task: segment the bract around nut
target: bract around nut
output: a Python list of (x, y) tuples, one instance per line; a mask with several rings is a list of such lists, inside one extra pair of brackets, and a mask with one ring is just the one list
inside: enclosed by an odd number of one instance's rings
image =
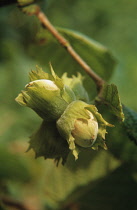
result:
[(43, 156), (46, 158), (52, 158), (56, 160), (62, 159), (62, 163), (64, 164), (70, 151), (71, 151), (76, 160), (78, 158), (78, 154), (81, 150), (85, 150), (89, 148), (96, 149), (100, 146), (106, 149), (105, 139), (106, 129), (107, 126), (113, 126), (106, 122), (98, 111), (94, 105), (89, 104), (89, 100), (88, 95), (84, 87), (82, 82), (83, 78), (79, 73), (77, 77), (68, 78), (65, 73), (61, 79), (55, 73), (51, 66), (51, 74), (46, 73), (40, 68), (38, 66), (36, 71), (31, 71), (29, 75), (31, 81), (25, 86), (25, 90), (20, 93), (16, 99), (18, 103), (24, 106), (29, 107), (35, 111), (43, 120), (43, 122), (37, 132), (31, 136), (30, 143), (30, 147), (36, 152), (36, 157)]
[(56, 127), (56, 123), (54, 122), (48, 122), (43, 120), (42, 124), (41, 124), (39, 129), (33, 134), (31, 135), (29, 143), (29, 147), (28, 150), (33, 149), (35, 153), (35, 157), (37, 158), (39, 157), (43, 157), (46, 159), (54, 159), (58, 165), (58, 163), (61, 159), (62, 160), (62, 164), (65, 164), (68, 155), (70, 151), (67, 143), (60, 135)]
[(29, 83), (25, 86), (25, 90), (20, 93), (16, 99), (17, 102), (21, 105), (29, 107), (34, 110), (37, 114), (45, 120), (48, 121), (53, 121), (58, 119), (61, 115), (68, 105), (70, 103), (76, 99), (74, 92), (68, 87), (63, 83), (62, 79), (61, 79), (56, 75), (51, 66), (51, 74), (46, 73), (40, 69), (38, 66), (36, 71), (31, 71), (29, 75), (30, 79), (30, 83)]
[(65, 139), (66, 139), (69, 145), (69, 149), (73, 151), (72, 152), (76, 159), (78, 158), (78, 154), (81, 149), (90, 147), (94, 149), (97, 149), (99, 145), (105, 149), (106, 148), (105, 139), (106, 130), (106, 126), (113, 126), (105, 121), (94, 105), (90, 105), (82, 101), (78, 100), (77, 100), (75, 101), (74, 101), (68, 105), (64, 112), (58, 120), (56, 124), (57, 124), (57, 128), (61, 136)]
[(67, 75), (66, 71), (62, 76), (63, 77), (61, 77), (63, 81), (66, 85), (72, 89), (75, 94), (76, 98), (76, 100), (81, 100), (86, 102), (89, 103), (89, 97), (87, 92), (83, 85), (84, 76), (83, 76), (79, 73), (77, 73), (77, 76), (72, 75), (72, 77), (71, 78), (67, 76)]

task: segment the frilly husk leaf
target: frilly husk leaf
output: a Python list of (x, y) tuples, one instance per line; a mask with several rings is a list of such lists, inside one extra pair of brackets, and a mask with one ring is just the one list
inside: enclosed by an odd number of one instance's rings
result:
[(42, 156), (43, 157), (46, 159), (48, 158), (56, 160), (58, 162), (61, 158), (63, 164), (65, 163), (70, 150), (69, 149), (66, 140), (61, 137), (56, 127), (56, 126), (55, 122), (50, 123), (45, 121), (43, 121), (40, 127), (37, 132), (32, 135), (29, 142), (30, 146), (29, 146), (28, 150), (33, 149), (35, 153), (35, 157), (37, 158)]

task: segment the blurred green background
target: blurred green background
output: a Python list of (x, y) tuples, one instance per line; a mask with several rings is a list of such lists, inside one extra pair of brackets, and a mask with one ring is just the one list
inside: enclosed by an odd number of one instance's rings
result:
[[(81, 154), (79, 160), (72, 165), (71, 156), (66, 167), (61, 165), (57, 168), (52, 160), (34, 159), (34, 155), (33, 151), (26, 153), (29, 137), (39, 126), (41, 119), (31, 110), (21, 107), (15, 102), (15, 98), (28, 81), (28, 72), (38, 64), (44, 69), (48, 68), (48, 64), (40, 59), (42, 43), (37, 43), (35, 37), (40, 27), (40, 25), (35, 17), (29, 17), (24, 14), (14, 5), (4, 7), (0, 7), (0, 108), (0, 196), (6, 199), (12, 199), (25, 204), (29, 210), (64, 209), (76, 210), (87, 209), (102, 210), (100, 209), (113, 210), (137, 210), (137, 199), (136, 195), (137, 187), (136, 163), (137, 157), (137, 149), (133, 143), (119, 131), (119, 135), (114, 134), (115, 138), (110, 140), (112, 143), (108, 152), (102, 150), (98, 152), (92, 151), (85, 154)], [(54, 25), (75, 30), (87, 35), (110, 49), (117, 61), (117, 66), (110, 82), (115, 83), (118, 87), (122, 103), (131, 108), (137, 111), (137, 99), (136, 94), (137, 74), (137, 0), (127, 0), (108, 0), (104, 1), (100, 0), (92, 1), (94, 0), (65, 0), (50, 0), (44, 1), (44, 0), (39, 3), (43, 10)], [(1, 204), (1, 209), (13, 209), (6, 206)], [(64, 71), (69, 71), (68, 67)]]

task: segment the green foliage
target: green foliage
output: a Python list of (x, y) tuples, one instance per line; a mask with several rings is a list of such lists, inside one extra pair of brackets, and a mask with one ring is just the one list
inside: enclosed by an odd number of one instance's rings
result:
[[(116, 169), (111, 173), (107, 176), (102, 179), (97, 180), (94, 184), (92, 181), (91, 181), (86, 188), (82, 186), (78, 187), (66, 200), (63, 204), (64, 208), (62, 209), (66, 209), (71, 205), (73, 209), (73, 206), (78, 206), (78, 209), (82, 210), (87, 209), (92, 209), (97, 210), (102, 209), (111, 210), (109, 209), (116, 210), (114, 209), (121, 210), (130, 210), (128, 209), (135, 210), (136, 208), (136, 193), (137, 187), (136, 182), (132, 175), (131, 176), (132, 170), (130, 166), (131, 165), (125, 164)], [(120, 183), (119, 181), (119, 177), (122, 177)], [(124, 177), (123, 174), (127, 174)], [(128, 199), (124, 199), (127, 198), (128, 196)]]
[[(111, 54), (108, 49), (86, 36), (77, 32), (70, 30), (61, 28), (57, 28), (60, 33), (67, 39), (79, 55), (86, 61), (89, 66), (105, 80), (109, 80), (112, 75), (116, 62), (114, 58)], [(38, 41), (41, 42), (40, 41), (45, 42), (41, 48), (41, 55), (37, 54), (34, 55), (34, 51), (36, 50), (36, 46), (32, 47), (31, 55), (35, 56), (43, 65), (45, 65), (50, 61), (60, 76), (64, 73), (64, 69), (68, 74), (70, 77), (73, 73), (75, 76), (77, 72), (80, 72), (84, 77), (85, 78), (84, 83), (85, 88), (87, 89), (90, 97), (90, 99), (96, 95), (96, 89), (94, 83), (84, 71), (65, 50), (65, 49), (61, 47), (49, 33), (49, 32), (45, 30), (41, 30), (41, 31), (37, 36)]]
[(99, 43), (85, 35), (81, 33), (71, 30), (61, 28), (57, 28), (60, 33), (66, 38), (78, 53), (86, 62), (92, 69), (106, 81), (108, 81), (111, 77), (114, 70), (116, 64), (116, 60), (108, 49)]
[[(124, 123), (120, 123), (113, 117), (115, 116), (109, 116), (109, 119), (108, 119), (111, 123), (113, 120), (114, 126), (115, 124), (115, 129), (111, 129), (111, 132), (108, 130), (109, 131), (107, 137), (107, 143), (109, 151), (117, 158), (124, 162), (130, 162), (136, 170), (137, 152), (137, 146), (133, 143), (135, 142), (130, 141), (129, 137), (127, 135), (125, 128)], [(113, 141), (111, 140), (112, 138), (113, 140)]]
[(97, 101), (101, 103), (102, 104), (108, 105), (107, 106), (109, 109), (110, 107), (111, 112), (115, 115), (122, 121), (124, 121), (124, 114), (123, 112), (121, 103), (120, 98), (118, 91), (117, 86), (113, 84), (109, 85), (104, 85), (103, 89), (101, 93), (97, 99)]
[[(81, 186), (85, 187), (85, 191), (86, 190), (91, 180), (92, 183), (96, 183), (96, 181), (105, 177), (112, 171), (120, 165), (120, 162), (112, 156), (112, 155), (105, 151), (92, 151), (92, 153), (89, 149), (85, 154), (85, 152), (81, 152), (81, 154), (79, 158), (76, 162), (74, 161), (72, 156), (69, 156), (68, 160), (65, 166), (64, 166), (59, 165), (57, 168), (49, 161), (47, 165), (48, 170), (45, 170), (45, 183), (46, 189), (45, 189), (47, 196), (47, 204), (52, 206), (53, 209), (61, 209), (61, 206), (63, 206), (62, 202), (66, 200), (73, 190), (80, 186)], [(105, 165), (106, 167), (103, 166)]]
[(124, 123), (125, 129), (127, 133), (127, 134), (131, 140), (135, 142), (136, 145), (137, 143), (137, 113), (129, 108), (124, 106), (123, 107), (124, 112), (125, 116), (125, 120)]
[[(103, 44), (109, 48), (116, 56), (118, 61), (118, 65), (116, 70), (113, 75), (111, 83), (117, 84), (122, 101), (122, 103), (137, 111), (136, 104), (137, 104), (136, 89), (135, 90), (137, 74), (136, 67), (137, 63), (136, 54), (137, 49), (136, 42), (137, 27), (135, 27), (136, 23), (137, 15), (136, 10), (137, 4), (137, 0), (131, 0), (132, 3), (130, 5), (125, 2), (121, 1), (106, 0), (105, 2), (101, 0), (91, 1), (87, 0), (83, 1), (67, 1), (60, 0), (58, 1), (53, 1), (49, 2), (47, 12), (46, 12), (48, 16), (52, 21), (55, 25), (62, 27), (70, 28), (83, 33)], [(59, 4), (64, 6), (63, 8), (58, 6)], [(71, 2), (73, 6), (70, 6), (70, 2)], [(130, 95), (130, 97), (127, 96)]]

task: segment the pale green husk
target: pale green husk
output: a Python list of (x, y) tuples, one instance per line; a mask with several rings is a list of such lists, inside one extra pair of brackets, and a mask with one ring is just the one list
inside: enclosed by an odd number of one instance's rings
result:
[[(66, 139), (69, 145), (69, 147), (76, 159), (78, 158), (78, 154), (81, 149), (82, 148), (86, 148), (85, 144), (84, 143), (82, 147), (78, 146), (74, 137), (72, 134), (72, 133), (75, 128), (75, 124), (76, 120), (81, 119), (86, 120), (88, 125), (88, 123), (90, 119), (90, 113), (92, 113), (95, 117), (98, 123), (98, 131), (97, 138), (95, 142), (95, 144), (93, 140), (93, 145), (90, 146), (94, 149), (97, 149), (99, 145), (105, 149), (106, 149), (105, 138), (106, 130), (106, 126), (111, 126), (112, 128), (112, 125), (106, 122), (101, 115), (100, 113), (99, 115), (97, 108), (93, 105), (89, 105), (82, 101), (79, 100), (72, 102), (65, 110), (64, 112), (58, 120), (57, 123), (57, 127), (60, 134), (64, 139)], [(91, 131), (91, 129), (87, 124), (87, 131), (88, 133), (90, 129)], [(85, 138), (87, 135), (88, 134), (85, 134)]]
[[(20, 93), (16, 99), (17, 102), (23, 106), (29, 107), (32, 109), (44, 120), (38, 132), (31, 136), (30, 147), (34, 149), (36, 156), (43, 156), (46, 158), (56, 158), (54, 159), (62, 158), (64, 163), (70, 150), (76, 159), (77, 159), (80, 151), (89, 148), (96, 149), (100, 146), (106, 149), (105, 139), (106, 129), (107, 126), (112, 126), (111, 124), (107, 123), (94, 105), (89, 105), (89, 100), (88, 95), (83, 85), (83, 78), (79, 73), (77, 77), (73, 76), (69, 79), (65, 73), (60, 79), (56, 74), (50, 64), (51, 74), (45, 73), (41, 68), (37, 67), (36, 71), (31, 71), (29, 75), (31, 81), (25, 86), (25, 90)], [(51, 125), (55, 125), (53, 130)], [(57, 133), (54, 136), (52, 132)], [(54, 148), (54, 152), (50, 150)], [(64, 146), (63, 153), (61, 152)], [(50, 128), (50, 131), (46, 130)]]
[(51, 66), (51, 74), (46, 73), (40, 68), (38, 66), (36, 71), (31, 71), (29, 75), (30, 79), (31, 82), (27, 85), (26, 84), (25, 90), (20, 93), (16, 99), (17, 102), (21, 105), (29, 107), (35, 111), (38, 115), (44, 119), (44, 120), (49, 121), (57, 120), (61, 115), (68, 105), (70, 103), (76, 99), (74, 92), (67, 86), (63, 83), (62, 79), (58, 78)]

